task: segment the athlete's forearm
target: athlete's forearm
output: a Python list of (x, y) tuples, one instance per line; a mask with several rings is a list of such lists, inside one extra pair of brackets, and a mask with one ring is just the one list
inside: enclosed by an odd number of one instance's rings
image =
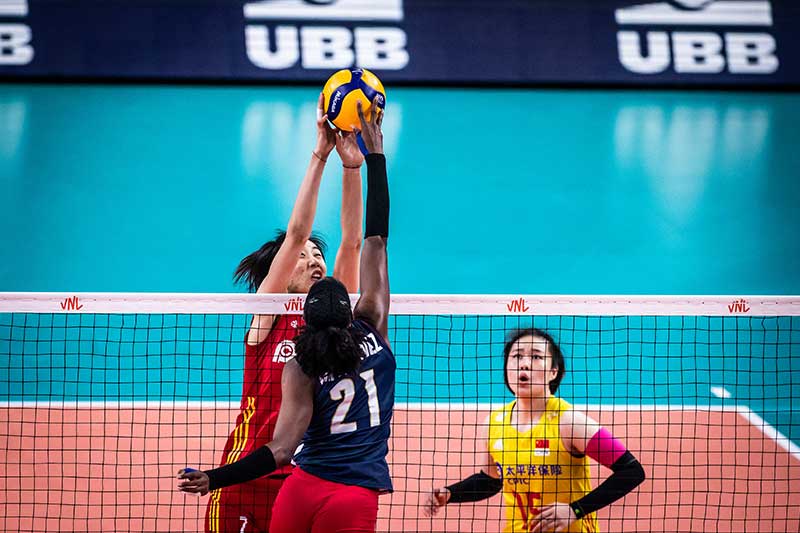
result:
[(342, 234), (341, 245), (350, 248), (360, 248), (363, 240), (363, 205), (361, 172), (360, 167), (356, 169), (343, 168), (341, 219), (341, 230)]
[(448, 503), (454, 503), (475, 502), (490, 498), (500, 492), (503, 486), (502, 480), (492, 477), (481, 471), (461, 481), (445, 487), (450, 493)]
[(334, 277), (342, 281), (350, 293), (358, 293), (359, 269), (359, 258), (363, 240), (363, 204), (360, 167), (353, 169), (345, 167), (343, 171), (341, 211), (340, 223), (342, 235), (335, 262)]
[(311, 233), (316, 212), (319, 189), (325, 164), (318, 156), (312, 155), (304, 177), (297, 195), (287, 228), (287, 240), (305, 243)]
[(382, 154), (372, 153), (365, 156), (368, 169), (367, 178), (366, 226), (365, 237), (380, 236), (387, 240), (389, 228), (389, 195), (385, 156)]
[(570, 504), (578, 519), (586, 515), (601, 509), (622, 498), (644, 481), (645, 475), (643, 467), (629, 451), (625, 451), (610, 467), (613, 473), (601, 484), (582, 498)]
[(385, 339), (387, 332), (387, 318), (389, 310), (389, 287), (386, 242), (388, 237), (389, 215), (389, 196), (385, 157), (381, 154), (372, 153), (366, 156), (368, 171), (365, 242), (361, 256), (360, 275), (360, 283), (361, 297), (354, 311), (355, 317), (364, 319), (371, 323)]
[(263, 446), (236, 462), (203, 472), (209, 477), (209, 491), (253, 480), (273, 472), (277, 467), (273, 454), (269, 447)]

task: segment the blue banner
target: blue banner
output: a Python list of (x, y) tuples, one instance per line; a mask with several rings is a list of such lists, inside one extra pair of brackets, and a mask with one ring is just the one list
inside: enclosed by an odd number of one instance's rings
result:
[(103, 0), (0, 0), (0, 78), (70, 78), (250, 81), (322, 81), (334, 70), (357, 65), (375, 70), (385, 82), (522, 84), (555, 83), (586, 84), (735, 85), (800, 86), (800, 3), (772, 0), (592, 0), (555, 2), (551, 0), (275, 0)]

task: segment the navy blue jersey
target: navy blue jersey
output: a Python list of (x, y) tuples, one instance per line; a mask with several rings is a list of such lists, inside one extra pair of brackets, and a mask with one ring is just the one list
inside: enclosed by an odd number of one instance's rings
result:
[(393, 490), (386, 458), (390, 433), (390, 424), (393, 412), (396, 364), (394, 356), (385, 340), (372, 326), (356, 318), (351, 327), (362, 331), (367, 337), (363, 345), (364, 357), (358, 370), (352, 375), (335, 378), (328, 376), (320, 378), (314, 398), (314, 411), (310, 425), (304, 436), (302, 448), (294, 459), (295, 463), (308, 473), (330, 481), (384, 491)]

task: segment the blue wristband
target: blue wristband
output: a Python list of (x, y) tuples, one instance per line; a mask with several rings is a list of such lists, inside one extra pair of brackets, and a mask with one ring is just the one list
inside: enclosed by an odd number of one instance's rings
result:
[(357, 144), (360, 150), (364, 156), (365, 156), (369, 154), (369, 152), (364, 142), (362, 137), (361, 132), (360, 132), (356, 134), (356, 138)]

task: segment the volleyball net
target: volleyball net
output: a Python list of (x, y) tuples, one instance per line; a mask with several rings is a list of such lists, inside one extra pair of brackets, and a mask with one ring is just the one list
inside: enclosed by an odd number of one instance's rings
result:
[[(600, 531), (677, 532), (800, 531), (800, 397), (800, 297), (561, 296), (480, 296), (394, 295), (388, 336), (397, 359), (396, 402), (388, 460), (396, 491), (380, 498), (378, 531), (503, 531), (505, 517), (502, 496), (471, 504), (449, 505), (433, 518), (424, 516), (421, 505), (430, 490), (465, 478), (482, 468), (488, 444), (479, 434), (490, 412), (514, 400), (505, 383), (503, 348), (510, 331), (535, 326), (553, 335), (565, 355), (566, 374), (556, 394), (612, 430), (644, 465), (648, 480), (624, 499), (596, 513)], [(175, 472), (186, 465), (207, 469), (217, 465), (240, 408), (244, 359), (244, 340), (253, 314), (302, 314), (302, 295), (80, 294), (0, 293), (0, 530), (12, 532), (77, 531), (202, 531), (206, 500), (177, 492)], [(513, 465), (511, 475), (525, 468), (525, 475), (558, 476), (558, 469), (533, 461)], [(610, 474), (605, 468), (592, 463), (591, 478), (595, 486)]]

